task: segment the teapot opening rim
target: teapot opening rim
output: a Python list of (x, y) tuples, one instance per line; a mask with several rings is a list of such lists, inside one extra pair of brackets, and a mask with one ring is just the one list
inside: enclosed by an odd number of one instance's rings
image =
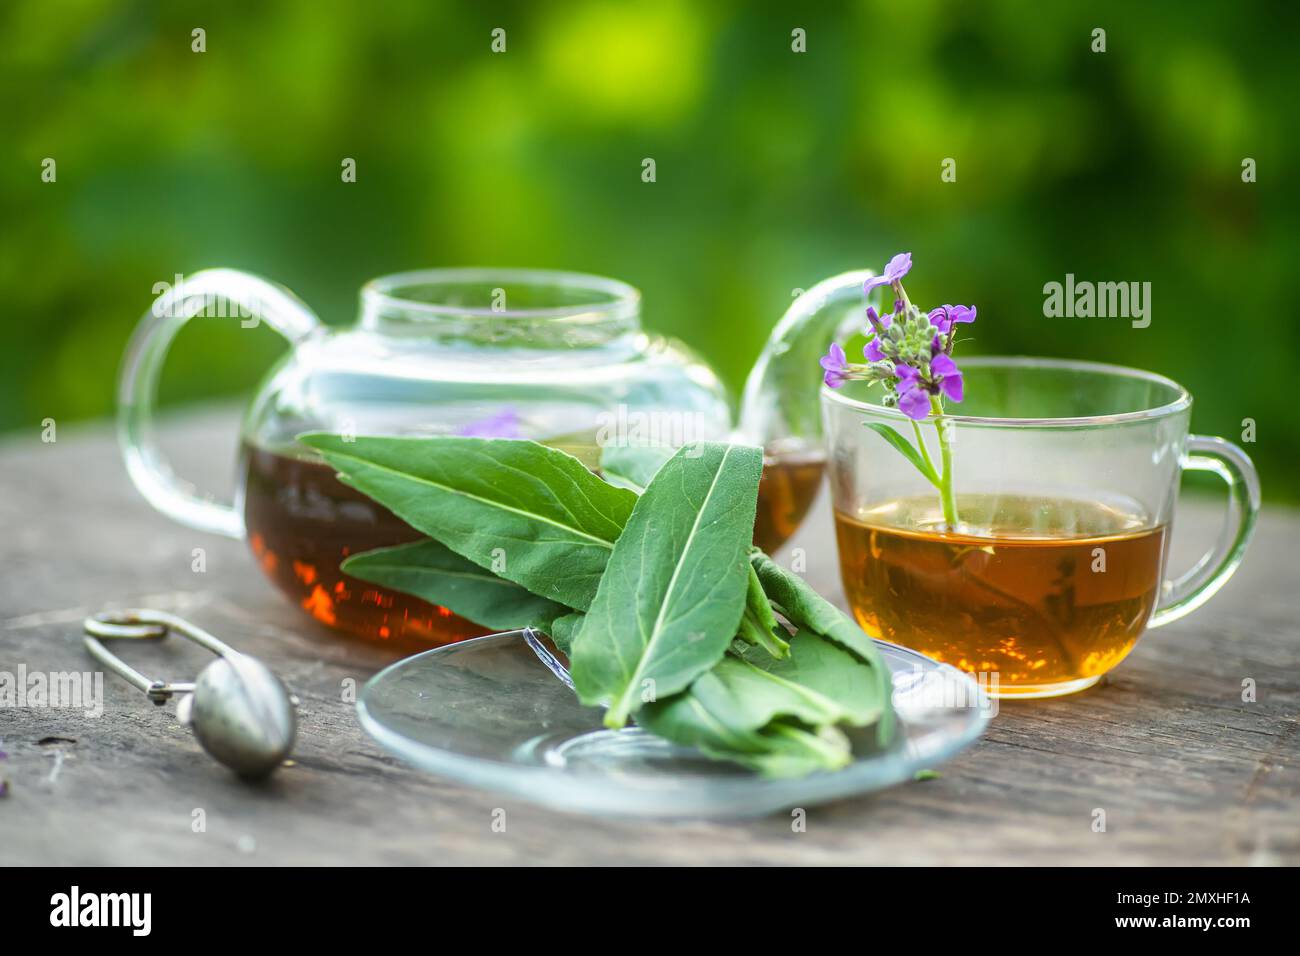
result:
[[(578, 272), (525, 268), (458, 267), (415, 270), (382, 276), (369, 281), (360, 289), (363, 321), (394, 318), (413, 321), (478, 319), (535, 321), (552, 320), (587, 326), (607, 323), (635, 327), (639, 324), (641, 291), (629, 284), (615, 279)], [(574, 301), (552, 306), (517, 308), (477, 306), (412, 297), (409, 291), (417, 288), (430, 289), (488, 283), (551, 289), (568, 294)]]

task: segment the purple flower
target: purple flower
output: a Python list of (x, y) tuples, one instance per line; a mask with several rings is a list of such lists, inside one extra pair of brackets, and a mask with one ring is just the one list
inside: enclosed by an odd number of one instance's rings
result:
[(930, 401), (926, 392), (917, 385), (898, 392), (898, 406), (908, 417), (918, 421), (926, 418), (930, 411)]
[[(880, 315), (874, 307), (866, 306), (866, 317), (870, 326), (863, 354), (869, 364), (849, 364), (841, 345), (831, 344), (828, 354), (820, 359), (827, 387), (838, 388), (851, 379), (886, 385), (886, 401), (915, 421), (926, 419), (937, 408), (940, 397), (960, 403), (964, 396), (964, 376), (951, 356), (956, 325), (975, 322), (977, 313), (974, 306), (945, 305), (926, 314), (909, 304), (900, 281), (910, 272), (912, 261), (911, 253), (900, 253), (890, 260), (880, 276), (868, 280), (863, 286), (866, 293), (882, 286), (891, 285), (895, 300), (893, 314)], [(929, 354), (925, 350), (924, 337), (931, 335)]]
[(458, 430), (457, 434), (464, 437), (491, 438), (521, 438), (520, 421), (517, 411), (512, 407), (507, 406), (497, 414), (471, 422)]
[(907, 274), (911, 267), (911, 253), (901, 253), (894, 256), (886, 266), (883, 275), (877, 276), (867, 280), (864, 284), (864, 293), (869, 294), (874, 289), (881, 286), (897, 283)]
[(914, 420), (922, 420), (929, 414), (930, 408), (929, 396), (920, 379), (920, 374), (918, 370), (910, 366), (899, 364), (893, 369), (899, 380), (896, 386), (899, 409)]
[(839, 388), (847, 379), (849, 370), (845, 352), (839, 344), (833, 342), (829, 349), (828, 354), (820, 359), (820, 365), (825, 370), (824, 379), (825, 384), (831, 388)]
[(975, 321), (977, 311), (975, 306), (945, 305), (931, 311), (928, 316), (931, 323), (943, 334), (947, 334), (955, 323), (970, 323)]
[(941, 393), (955, 402), (961, 402), (963, 398), (964, 385), (963, 376), (954, 360), (947, 353), (940, 352), (932, 357), (930, 365), (931, 377)]

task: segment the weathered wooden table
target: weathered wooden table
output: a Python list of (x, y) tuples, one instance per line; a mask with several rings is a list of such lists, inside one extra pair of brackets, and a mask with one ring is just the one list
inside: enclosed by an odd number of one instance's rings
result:
[[(1233, 582), (1200, 613), (1144, 638), (1130, 658), (1100, 686), (1073, 698), (1003, 704), (981, 741), (931, 779), (808, 811), (806, 832), (794, 832), (786, 815), (739, 823), (642, 823), (569, 816), (440, 780), (406, 766), (364, 736), (342, 691), (344, 679), (363, 680), (400, 655), (397, 649), (342, 640), (310, 623), (261, 577), (243, 543), (191, 533), (152, 511), (128, 484), (108, 425), (59, 429), (57, 443), (43, 444), (38, 429), (0, 444), (0, 526), (5, 553), (0, 585), (0, 672), (91, 671), (78, 626), (84, 614), (111, 606), (147, 605), (178, 612), (265, 660), (300, 696), (302, 725), (294, 763), (260, 786), (242, 783), (206, 756), (169, 707), (157, 708), (117, 678), (105, 679), (103, 715), (45, 708), (0, 708), (0, 776), (8, 780), (8, 795), (0, 798), (0, 863), (165, 864), (187, 863), (304, 864), (731, 864), (1300, 863), (1300, 625), (1300, 583), (1291, 560), (1300, 534), (1300, 514), (1267, 507), (1251, 553)], [(229, 486), (234, 454), (234, 411), (222, 409), (173, 420), (164, 431), (182, 474)], [(807, 548), (810, 581), (837, 600), (841, 595), (824, 502), (794, 543)], [(147, 671), (187, 680), (207, 658), (205, 652), (177, 640), (132, 650), (132, 660)], [(1175, 537), (1174, 562), (1186, 562), (1217, 528), (1218, 506), (1186, 500)], [(1244, 678), (1257, 682), (1257, 703), (1242, 703)], [(206, 571), (195, 572), (193, 548), (205, 548)], [(491, 826), (498, 807), (507, 810), (504, 833)], [(1098, 808), (1105, 810), (1105, 833), (1093, 830)]]

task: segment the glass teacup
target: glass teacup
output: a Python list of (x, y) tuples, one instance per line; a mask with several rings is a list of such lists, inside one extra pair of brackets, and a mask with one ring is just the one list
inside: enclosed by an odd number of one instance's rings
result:
[[(882, 392), (859, 381), (821, 392), (841, 572), (849, 604), (861, 625), (875, 635), (987, 678), (989, 692), (1006, 697), (1045, 697), (1071, 693), (1093, 685), (1127, 655), (1145, 629), (1169, 623), (1199, 607), (1222, 586), (1241, 562), (1258, 515), (1260, 493), (1256, 471), (1244, 451), (1223, 439), (1189, 435), (1191, 397), (1183, 387), (1159, 375), (1116, 366), (1032, 358), (964, 359), (966, 399), (953, 414), (914, 425), (902, 412), (879, 405)], [(1180, 475), (1185, 470), (1212, 471), (1228, 483), (1230, 518), (1216, 546), (1183, 576), (1166, 581), (1165, 563)], [(939, 427), (951, 435), (958, 524), (946, 524), (936, 489), (868, 423), (891, 428), (912, 443), (922, 439), (937, 456)]]

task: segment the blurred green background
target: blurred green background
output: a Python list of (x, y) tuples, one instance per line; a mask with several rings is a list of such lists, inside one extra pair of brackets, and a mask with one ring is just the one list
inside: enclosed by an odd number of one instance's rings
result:
[[(9, 2), (0, 7), (0, 101), (5, 149), (0, 171), (0, 430), (38, 430), (45, 416), (64, 422), (110, 414), (118, 356), (158, 282), (214, 264), (248, 269), (286, 284), (332, 324), (352, 322), (360, 283), (384, 272), (456, 264), (553, 266), (617, 276), (643, 288), (648, 327), (683, 338), (712, 361), (735, 391), (795, 289), (909, 249), (917, 263), (907, 285), (918, 303), (975, 302), (981, 317), (963, 351), (1068, 356), (1143, 366), (1179, 379), (1196, 395), (1195, 430), (1240, 440), (1245, 418), (1257, 421), (1256, 457), (1270, 498), (1300, 499), (1294, 460), (1300, 427), (1287, 410), (1300, 327), (1285, 294), (1299, 263), (1295, 191), (1296, 5), (867, 3), (814, 7), (728, 3), (363, 3)], [(163, 397), (172, 404), (247, 392), (282, 347), (266, 328), (251, 336), (218, 319), (191, 324), (170, 359)], [(1152, 326), (1134, 330), (1126, 319), (1045, 319), (1043, 285), (1069, 274), (1092, 281), (1151, 281)], [(342, 158), (357, 159), (357, 183), (340, 181)], [(191, 52), (192, 28), (206, 29), (207, 53)], [(641, 182), (642, 158), (656, 159), (657, 182)], [(1244, 158), (1258, 162), (1258, 183), (1242, 183)], [(506, 29), (507, 52), (490, 52), (495, 27)], [(1106, 53), (1091, 52), (1093, 28), (1106, 29)], [(941, 182), (940, 163), (955, 158), (957, 182)], [(41, 182), (44, 158), (57, 160), (57, 182)], [(791, 51), (793, 28), (806, 30), (807, 53)]]

